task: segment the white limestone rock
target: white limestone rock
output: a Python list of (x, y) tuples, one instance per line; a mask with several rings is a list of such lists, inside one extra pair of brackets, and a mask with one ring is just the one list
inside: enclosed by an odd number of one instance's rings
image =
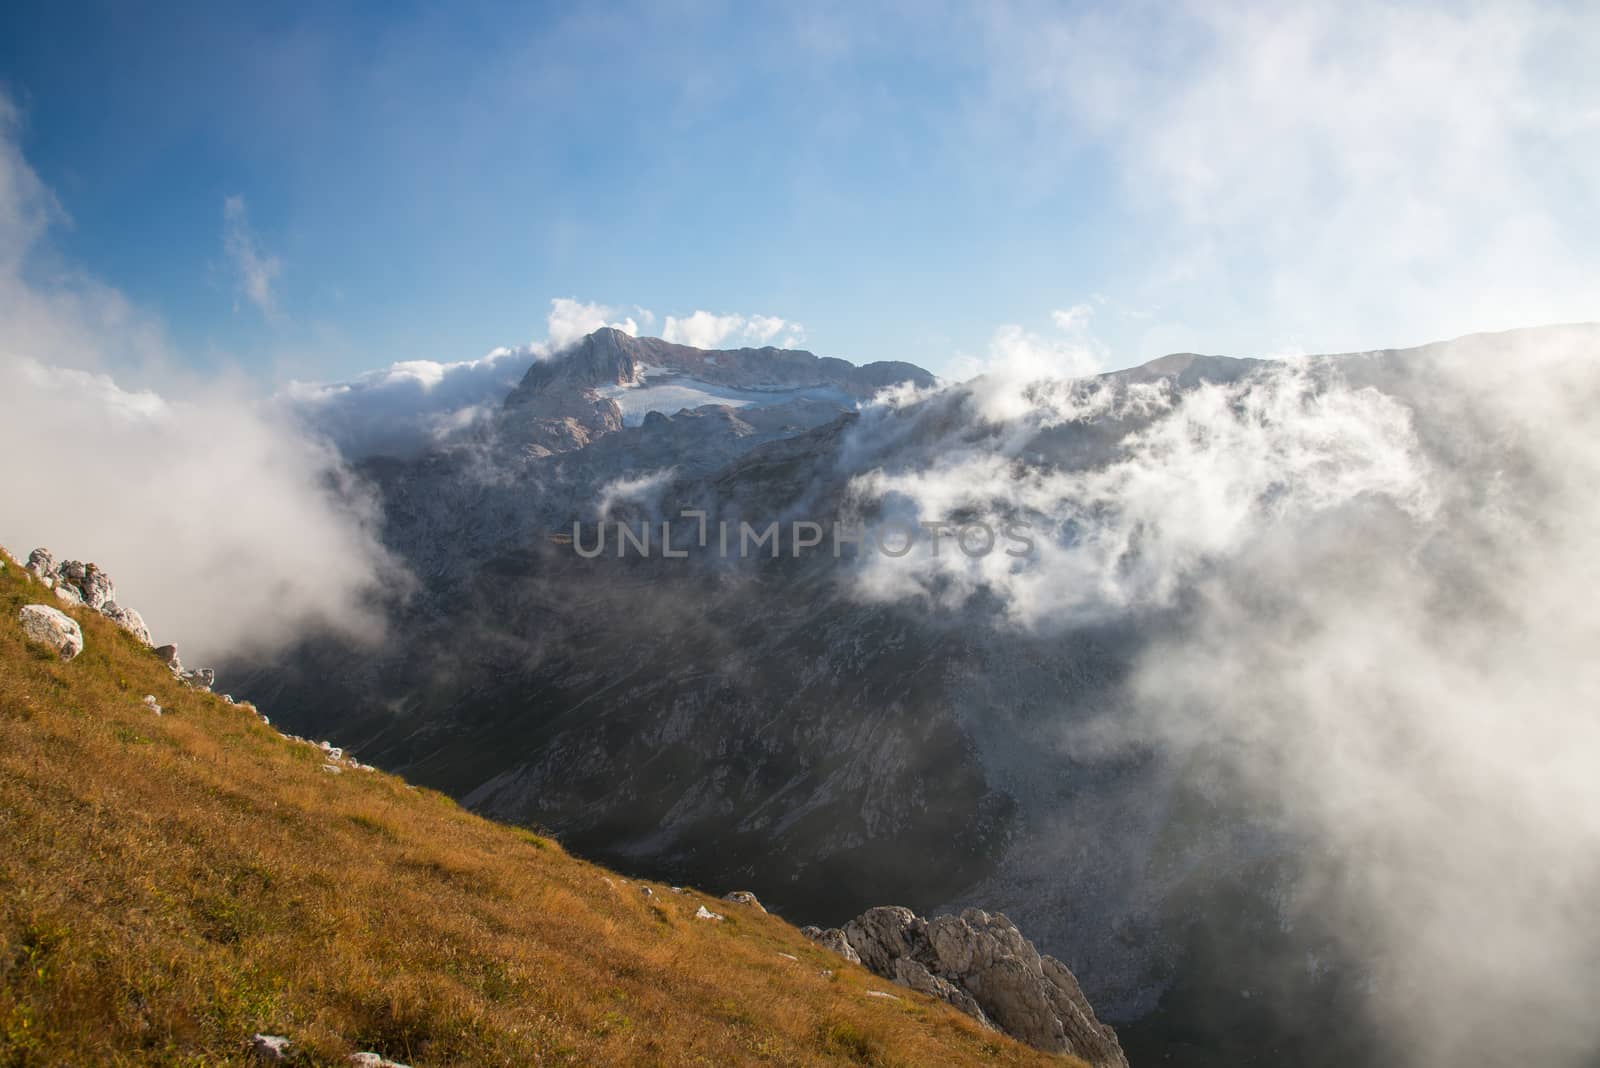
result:
[(148, 648), (153, 645), (152, 636), (141, 615), (134, 609), (121, 607), (115, 600), (105, 602), (98, 611), (103, 615), (131, 634)]
[(56, 569), (58, 584), (70, 587), (77, 591), (86, 605), (98, 612), (106, 603), (115, 601), (115, 588), (110, 576), (94, 564), (75, 560), (61, 562)]
[(285, 1036), (257, 1033), (251, 1037), (249, 1051), (254, 1060), (265, 1063), (281, 1063), (287, 1061), (290, 1050), (290, 1040)]
[(214, 683), (215, 679), (215, 674), (213, 670), (208, 668), (182, 671), (179, 675), (180, 681), (194, 688), (209, 691)]
[(28, 639), (51, 649), (63, 660), (72, 660), (84, 649), (83, 635), (77, 622), (58, 609), (44, 605), (33, 604), (22, 607), (18, 615), (24, 634)]
[(53, 555), (45, 548), (36, 548), (30, 552), (25, 569), (29, 574), (43, 582), (48, 586), (54, 586), (55, 566)]
[(767, 911), (759, 901), (754, 893), (749, 891), (733, 891), (723, 895), (722, 900), (728, 902), (746, 906), (763, 913)]
[(842, 931), (836, 928), (823, 929), (813, 926), (806, 926), (801, 929), (801, 933), (814, 942), (839, 955), (852, 963), (861, 964), (861, 959)]
[(409, 1068), (404, 1064), (388, 1059), (374, 1052), (365, 1051), (351, 1054), (346, 1061), (353, 1068)]

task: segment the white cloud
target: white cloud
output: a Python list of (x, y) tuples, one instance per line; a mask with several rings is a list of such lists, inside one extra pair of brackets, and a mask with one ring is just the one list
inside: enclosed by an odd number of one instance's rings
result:
[[(97, 561), (115, 577), (122, 602), (142, 613), (160, 641), (177, 641), (191, 665), (247, 649), (269, 648), (319, 625), (368, 636), (379, 626), (368, 596), (403, 583), (373, 536), (372, 508), (341, 476), (336, 458), (227, 382), (195, 382), (175, 373), (161, 328), (113, 289), (61, 266), (41, 244), (62, 212), (18, 150), (16, 108), (0, 94), (0, 365), (0, 452), (13, 459), (0, 472), (0, 540), (20, 554), (42, 545), (63, 556)], [(99, 368), (115, 364), (129, 377), (161, 382), (159, 390), (123, 386)], [(49, 263), (48, 284), (34, 282), (24, 268), (37, 261)]]
[(349, 460), (375, 455), (411, 456), (448, 442), (493, 414), (535, 361), (552, 358), (598, 328), (611, 327), (636, 335), (639, 321), (652, 322), (654, 317), (647, 309), (635, 308), (629, 316), (616, 307), (568, 298), (554, 298), (546, 318), (546, 339), (513, 348), (499, 347), (480, 359), (449, 362), (416, 359), (401, 361), (338, 383), (290, 382), (276, 401), (321, 435), (334, 442)]
[(1093, 314), (1093, 307), (1086, 303), (1081, 303), (1066, 309), (1059, 309), (1051, 311), (1051, 317), (1057, 328), (1065, 332), (1085, 331)]
[(410, 456), (447, 441), (494, 412), (542, 352), (531, 345), (515, 349), (500, 348), (477, 360), (444, 363), (424, 360), (402, 361), (344, 382), (328, 384), (290, 382), (277, 400), (334, 443), (350, 459), (374, 455)]
[[(964, 508), (994, 524), (1019, 514), (1036, 523), (1037, 554), (1029, 560), (920, 551), (900, 561), (870, 556), (850, 587), (862, 598), (920, 601), (952, 610), (998, 601), (1006, 623), (1040, 631), (1116, 620), (1150, 639), (1114, 715), (1066, 744), (1103, 746), (1111, 735), (1142, 755), (1154, 748), (1213, 790), (1243, 788), (1242, 811), (1258, 814), (1262, 837), (1292, 852), (1301, 877), (1270, 890), (1282, 924), (1327, 930), (1363, 972), (1346, 985), (1368, 990), (1372, 1022), (1405, 1064), (1588, 1064), (1600, 1034), (1590, 1005), (1600, 947), (1591, 907), (1600, 886), (1600, 720), (1600, 618), (1591, 593), (1600, 577), (1600, 440), (1593, 431), (1593, 399), (1600, 395), (1600, 327), (1479, 337), (1408, 354), (1403, 364), (1358, 357), (1336, 367), (1313, 359), (1269, 364), (1249, 379), (1181, 394), (1151, 385), (1122, 392), (1101, 380), (1037, 386), (1017, 398), (1027, 409), (1000, 426), (963, 414), (957, 389), (888, 411), (865, 410), (857, 432), (914, 444), (917, 451), (855, 480), (858, 497), (917, 519), (946, 519)], [(1239, 858), (1210, 856), (1215, 871)]]
[(977, 379), (971, 384), (984, 415), (997, 421), (1014, 419), (1026, 414), (1033, 405), (1025, 394), (1031, 385), (1042, 380), (1080, 378), (1106, 370), (1107, 348), (1093, 336), (1088, 326), (1094, 310), (1087, 304), (1077, 304), (1068, 309), (1052, 311), (1051, 317), (1057, 328), (1057, 335), (1047, 336), (1032, 332), (1018, 324), (1003, 324), (994, 330), (983, 358), (960, 354), (951, 364), (955, 377)]
[(1160, 250), (1115, 273), (1122, 299), (1158, 312), (1145, 329), (1152, 344), (1251, 354), (1272, 350), (1347, 351), (1538, 323), (1600, 319), (1600, 257), (1594, 221), (1600, 198), (1600, 85), (1591, 77), (1600, 10), (1592, 6), (1357, 2), (1335, 6), (1308, 3), (1140, 5), (1065, 14), (1035, 7), (988, 7), (993, 97), (983, 123), (1028, 113), (1036, 139), (1016, 151), (1059, 172), (1066, 157), (1089, 150), (1106, 153), (1138, 228), (1160, 236)]
[(175, 399), (149, 390), (124, 390), (110, 376), (11, 358), (4, 369), (12, 386), (0, 401), (0, 448), (12, 456), (36, 455), (47, 447), (49, 463), (14, 463), (3, 477), (9, 507), (0, 534), (15, 552), (45, 545), (58, 556), (95, 560), (114, 576), (123, 602), (141, 611), (159, 641), (177, 641), (191, 665), (233, 653), (270, 650), (322, 625), (364, 639), (382, 633), (381, 609), (368, 598), (382, 591), (401, 592), (406, 580), (375, 540), (376, 508), (340, 474), (338, 459), (235, 387), (211, 382)]
[(609, 481), (601, 487), (596, 496), (595, 518), (605, 520), (618, 503), (640, 503), (650, 506), (654, 503), (676, 474), (677, 469), (673, 467), (634, 476), (625, 476)]
[(243, 196), (231, 195), (224, 199), (223, 245), (235, 274), (240, 293), (270, 320), (278, 316), (278, 308), (274, 285), (282, 269), (281, 260), (261, 251), (249, 223), (247, 208)]
[[(948, 607), (959, 607), (981, 587), (1002, 595), (1009, 621), (1027, 627), (1078, 624), (1136, 608), (1166, 607), (1210, 563), (1288, 517), (1330, 510), (1364, 496), (1384, 497), (1410, 513), (1427, 514), (1432, 504), (1408, 412), (1401, 404), (1377, 392), (1331, 388), (1303, 367), (1284, 365), (1235, 385), (1206, 385), (1182, 395), (1160, 385), (1136, 385), (1125, 391), (1097, 381), (1060, 382), (1038, 377), (1006, 396), (1007, 414), (997, 413), (989, 383), (981, 379), (966, 387), (979, 418), (996, 426), (976, 437), (960, 424), (940, 436), (921, 462), (890, 471), (874, 470), (854, 479), (851, 492), (861, 499), (907, 501), (916, 520), (943, 520), (956, 514), (974, 514), (998, 529), (1011, 517), (1025, 516), (1041, 530), (1037, 558), (1022, 565), (1000, 553), (976, 557), (947, 552), (910, 568), (904, 560), (869, 556), (859, 591), (877, 597), (929, 596)], [(1126, 436), (1106, 463), (1083, 470), (1024, 462), (1034, 438), (1044, 430), (1094, 417), (1157, 416), (1149, 426)]]
[[(552, 354), (558, 352), (596, 330), (605, 327), (612, 327), (630, 335), (639, 334), (638, 321), (632, 316), (620, 317), (620, 309), (596, 303), (585, 303), (572, 298), (556, 298), (551, 301), (551, 310), (547, 317), (547, 339), (535, 345), (535, 351), (541, 354)], [(635, 313), (648, 324), (654, 320), (653, 314), (643, 308), (635, 308)]]
[(762, 315), (718, 314), (697, 310), (685, 317), (666, 316), (660, 337), (667, 341), (703, 349), (744, 345), (763, 346), (769, 344), (781, 334), (785, 334), (782, 343), (785, 347), (797, 344), (804, 340), (804, 329), (798, 324), (777, 317)]

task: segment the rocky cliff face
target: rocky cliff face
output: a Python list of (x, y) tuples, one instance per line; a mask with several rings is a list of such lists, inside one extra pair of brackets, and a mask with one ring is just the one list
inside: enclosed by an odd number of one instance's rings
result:
[(1099, 1022), (1073, 975), (1059, 960), (1040, 953), (1005, 916), (974, 909), (926, 920), (903, 907), (873, 907), (840, 929), (806, 928), (804, 933), (826, 947), (903, 986), (938, 997), (989, 1026), (995, 1027), (1041, 1050), (1073, 1054), (1100, 1068), (1127, 1068), (1128, 1063), (1113, 1029)]

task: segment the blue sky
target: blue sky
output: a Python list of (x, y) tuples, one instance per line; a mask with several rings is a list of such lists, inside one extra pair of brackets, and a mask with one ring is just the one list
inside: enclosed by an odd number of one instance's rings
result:
[(398, 360), (460, 360), (545, 337), (552, 299), (573, 298), (638, 318), (645, 333), (692, 312), (782, 317), (810, 349), (857, 360), (905, 358), (953, 375), (1015, 357), (1070, 370), (1123, 365), (1179, 349), (1259, 354), (1413, 343), (1479, 329), (1597, 316), (1600, 95), (1594, 75), (1600, 24), (1583, 6), (1353, 5), (1338, 17), (1286, 6), (909, 5), (677, 4), (632, 6), (191, 5), (134, 13), (124, 5), (11, 5), (0, 17), (0, 83), (14, 110), (17, 151), (59, 208), (22, 267), (36, 289), (65, 272), (91, 276), (153, 321), (172, 358), (201, 370), (235, 366), (262, 380), (337, 379)]

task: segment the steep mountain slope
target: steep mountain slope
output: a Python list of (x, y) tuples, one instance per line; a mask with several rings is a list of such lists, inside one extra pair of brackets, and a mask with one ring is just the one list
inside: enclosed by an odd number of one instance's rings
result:
[[(1233, 759), (1297, 723), (1300, 709), (1365, 677), (1353, 668), (1240, 724), (1207, 675), (1265, 651), (1293, 654), (1282, 634), (1317, 633), (1318, 611), (1294, 599), (1314, 578), (1326, 596), (1404, 562), (1390, 582), (1436, 581), (1418, 616), (1483, 618), (1484, 604), (1457, 603), (1487, 582), (1476, 564), (1486, 543), (1518, 567), (1500, 517), (1542, 513), (1562, 455), (1514, 405), (1528, 359), (1581, 385), (1600, 330), (1574, 327), (1284, 363), (1179, 354), (1093, 381), (978, 382), (903, 394), (811, 425), (761, 420), (775, 408), (702, 407), (629, 424), (620, 413), (587, 444), (552, 453), (521, 444), (522, 403), (507, 406), (501, 431), (418, 462), (370, 465), (385, 507), (386, 540), (422, 577), (422, 590), (392, 614), (392, 642), (373, 653), (315, 637), (285, 661), (233, 665), (234, 685), (273, 703), (297, 729), (331, 735), (498, 818), (556, 829), (576, 851), (666, 879), (749, 886), (793, 920), (836, 926), (879, 902), (1002, 909), (1069, 966), (1135, 1053), (1201, 1064), (1384, 1063), (1363, 946), (1309, 888), (1352, 881), (1341, 857), (1280, 815), (1285, 797), (1261, 789)], [(578, 556), (571, 531), (603, 519), (656, 529), (688, 508), (724, 521), (1030, 518), (1040, 535), (1033, 560), (1003, 566), (920, 552), (899, 561), (847, 550), (727, 559), (716, 553)], [(609, 355), (590, 368), (540, 365), (524, 401), (621, 380)], [(1302, 678), (1292, 658), (1273, 672), (1222, 674), (1237, 689)], [(1213, 636), (1284, 603), (1284, 615), (1228, 647)], [(1150, 694), (1168, 662), (1189, 672), (1159, 706)], [(1227, 595), (1247, 600), (1217, 620), (1201, 610)], [(1380, 722), (1362, 750), (1390, 751)], [(613, 340), (599, 336), (582, 353), (606, 355)]]
[(86, 607), (67, 609), (81, 626), (85, 649), (69, 662), (23, 637), (17, 612), (45, 592), (13, 566), (0, 566), (0, 965), (0, 1062), (7, 1064), (242, 1064), (253, 1032), (287, 1034), (294, 1063), (339, 1064), (355, 1048), (416, 1064), (1074, 1064), (1021, 1046), (936, 1001), (884, 981), (826, 951), (757, 907), (624, 878), (570, 856), (551, 839), (472, 816), (447, 798), (277, 734), (250, 708), (181, 684), (142, 642)]

